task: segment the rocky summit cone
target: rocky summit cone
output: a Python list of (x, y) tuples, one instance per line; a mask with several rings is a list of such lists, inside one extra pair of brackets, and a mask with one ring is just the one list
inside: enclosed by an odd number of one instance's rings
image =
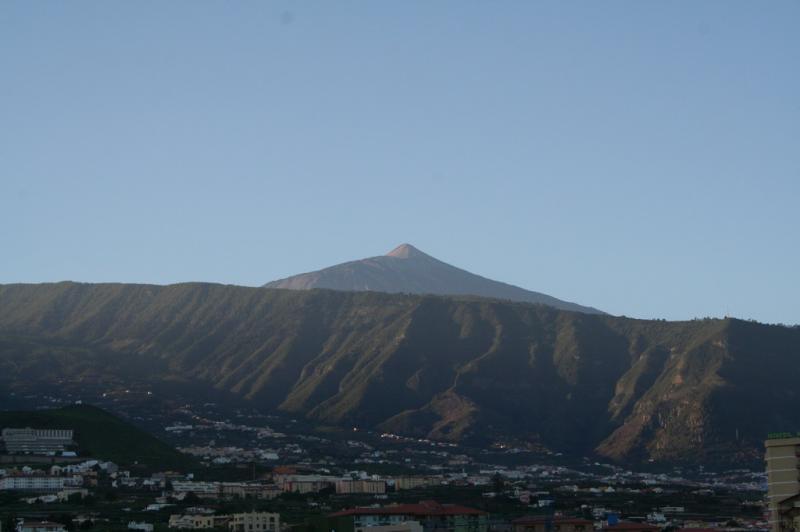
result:
[(432, 258), (412, 245), (407, 243), (405, 243), (398, 246), (385, 255), (387, 256), (401, 259), (420, 258)]
[(559, 309), (598, 314), (602, 312), (594, 308), (562, 300), (552, 296), (483, 277), (451, 265), (439, 260), (408, 243), (403, 243), (385, 255), (347, 262), (320, 270), (292, 276), (267, 283), (264, 287), (299, 290), (326, 289), (345, 291), (371, 291), (398, 293), (475, 296), (547, 305)]

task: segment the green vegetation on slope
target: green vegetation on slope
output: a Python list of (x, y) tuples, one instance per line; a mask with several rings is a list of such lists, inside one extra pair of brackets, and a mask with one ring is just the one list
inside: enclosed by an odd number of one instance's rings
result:
[(58, 409), (34, 411), (0, 411), (0, 428), (73, 429), (80, 456), (111, 461), (119, 465), (129, 467), (133, 466), (151, 469), (185, 469), (194, 465), (194, 461), (148, 433), (99, 408), (86, 405), (74, 405)]
[(765, 432), (800, 427), (800, 413), (792, 402), (800, 378), (800, 329), (748, 323), (735, 320), (652, 321), (561, 311), (545, 306), (488, 299), (319, 290), (295, 291), (190, 283), (170, 286), (60, 283), (56, 284), (0, 286), (0, 385), (24, 381), (161, 382), (180, 382), (233, 394), (264, 407), (284, 410), (326, 423), (369, 427), (442, 439), (526, 442), (576, 454), (595, 451), (615, 459), (693, 460), (712, 456), (753, 459), (760, 455)]

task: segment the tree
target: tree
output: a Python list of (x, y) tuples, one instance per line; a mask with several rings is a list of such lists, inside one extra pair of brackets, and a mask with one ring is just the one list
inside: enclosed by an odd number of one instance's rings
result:
[(2, 522), (2, 530), (12, 531), (16, 529), (16, 514), (8, 514)]
[(497, 493), (501, 493), (504, 491), (505, 483), (504, 479), (499, 473), (495, 473), (495, 474), (492, 478), (493, 491)]
[(200, 502), (200, 498), (193, 492), (189, 491), (190, 492), (187, 492), (183, 500), (184, 503), (191, 505), (195, 505), (199, 503)]
[(72, 514), (63, 513), (55, 516), (49, 516), (48, 520), (58, 523), (63, 524), (68, 531), (74, 531), (76, 528), (74, 524)]

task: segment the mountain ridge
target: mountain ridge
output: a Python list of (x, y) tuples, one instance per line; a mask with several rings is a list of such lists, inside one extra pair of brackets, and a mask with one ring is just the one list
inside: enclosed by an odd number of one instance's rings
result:
[(293, 291), (208, 284), (150, 285), (60, 283), (41, 285), (0, 285), (0, 383), (7, 388), (34, 381), (48, 386), (92, 382), (185, 382), (202, 389), (223, 391), (266, 409), (277, 409), (323, 423), (365, 427), (450, 441), (504, 441), (573, 453), (594, 453), (620, 461), (654, 460), (683, 461), (716, 458), (758, 460), (766, 432), (800, 426), (800, 414), (792, 406), (800, 376), (800, 329), (722, 319), (673, 322), (642, 320), (565, 311), (546, 306), (479, 298), (321, 290)]
[(563, 300), (538, 292), (531, 291), (517, 286), (487, 278), (449, 264), (423, 252), (410, 244), (403, 243), (384, 255), (346, 262), (325, 268), (276, 280), (265, 284), (264, 288), (281, 288), (295, 290), (304, 290), (319, 288), (346, 291), (377, 291), (381, 292), (447, 295), (468, 295), (543, 304), (566, 310), (603, 314), (601, 310)]

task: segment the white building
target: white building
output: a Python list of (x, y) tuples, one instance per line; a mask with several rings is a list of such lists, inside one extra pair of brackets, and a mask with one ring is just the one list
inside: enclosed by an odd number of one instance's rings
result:
[(21, 476), (12, 476), (0, 478), (0, 490), (31, 491), (44, 492), (64, 490), (66, 478), (60, 477), (33, 475), (23, 475)]
[(46, 454), (62, 451), (68, 446), (73, 445), (73, 431), (65, 429), (43, 429), (21, 428), (4, 428), (2, 431), (2, 439), (5, 445), (7, 452), (11, 454), (20, 453)]
[(177, 492), (192, 493), (200, 497), (216, 497), (221, 494), (222, 487), (220, 482), (183, 481), (173, 480), (172, 485), (173, 491)]
[(140, 530), (146, 532), (153, 532), (154, 528), (152, 524), (144, 522), (138, 522), (130, 521), (128, 524), (128, 529), (133, 530)]
[(169, 528), (188, 529), (210, 529), (215, 527), (215, 517), (211, 515), (184, 515), (172, 514), (169, 519)]

